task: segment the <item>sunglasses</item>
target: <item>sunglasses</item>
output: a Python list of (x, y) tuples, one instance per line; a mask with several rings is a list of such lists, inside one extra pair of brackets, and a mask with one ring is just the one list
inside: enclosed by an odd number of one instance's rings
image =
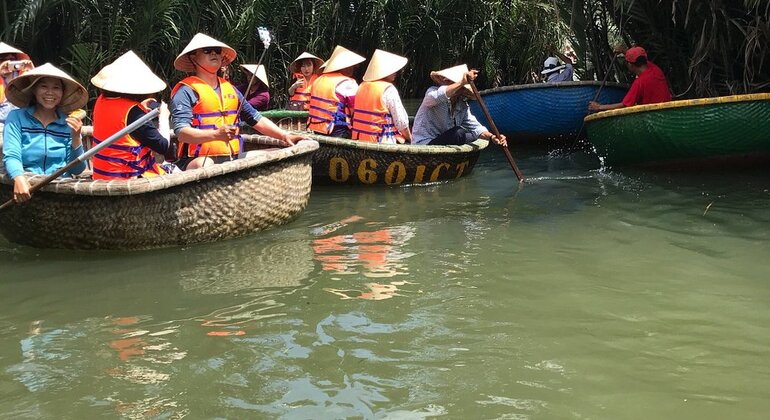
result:
[(209, 47), (205, 48), (202, 48), (203, 55), (204, 54), (211, 54), (212, 52), (218, 55), (222, 54), (222, 48), (220, 47)]

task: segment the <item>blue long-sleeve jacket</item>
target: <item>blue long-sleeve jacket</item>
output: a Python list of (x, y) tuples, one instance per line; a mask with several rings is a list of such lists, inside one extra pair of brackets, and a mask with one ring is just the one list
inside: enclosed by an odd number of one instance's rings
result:
[[(3, 159), (7, 173), (12, 179), (26, 172), (49, 175), (64, 166), (70, 161), (83, 154), (83, 149), (82, 145), (73, 150), (71, 146), (72, 142), (70, 129), (66, 122), (66, 116), (63, 112), (57, 111), (57, 120), (44, 127), (41, 122), (34, 117), (35, 105), (15, 110), (9, 114), (3, 129)], [(82, 162), (71, 170), (69, 174), (79, 174), (86, 168), (86, 164)]]

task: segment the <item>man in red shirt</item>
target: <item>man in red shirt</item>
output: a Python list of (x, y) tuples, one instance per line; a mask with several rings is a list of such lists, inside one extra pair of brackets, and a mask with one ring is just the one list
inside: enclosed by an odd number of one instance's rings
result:
[(589, 102), (589, 111), (601, 111), (633, 106), (671, 101), (672, 97), (665, 76), (660, 68), (652, 62), (648, 60), (646, 51), (641, 47), (632, 47), (625, 52), (625, 58), (627, 66), (630, 72), (634, 73), (636, 77), (622, 102), (614, 104), (605, 104), (603, 105), (593, 101)]

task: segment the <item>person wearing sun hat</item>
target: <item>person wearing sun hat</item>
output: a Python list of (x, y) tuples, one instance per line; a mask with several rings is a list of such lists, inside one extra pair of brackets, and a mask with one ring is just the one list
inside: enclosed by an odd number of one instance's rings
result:
[(288, 92), (290, 96), (289, 102), (287, 108), (291, 110), (309, 110), (310, 88), (321, 72), (321, 67), (325, 61), (307, 52), (304, 52), (292, 62), (289, 67), (290, 71), (297, 80), (289, 87)]
[(622, 46), (617, 46), (613, 52), (620, 54), (624, 53), (626, 64), (629, 71), (636, 75), (636, 78), (622, 101), (614, 104), (600, 104), (591, 100), (588, 106), (589, 111), (601, 111), (622, 108), (637, 105), (651, 104), (671, 101), (672, 97), (669, 85), (663, 72), (658, 66), (648, 59), (646, 50), (638, 45), (627, 50)]
[(244, 122), (262, 134), (280, 139), (287, 145), (292, 145), (304, 137), (286, 132), (264, 117), (247, 102), (242, 105), (240, 115), (236, 115), (243, 98), (242, 94), (228, 81), (216, 75), (219, 69), (232, 63), (237, 54), (231, 47), (202, 33), (197, 33), (175, 60), (174, 65), (177, 70), (193, 74), (178, 82), (171, 93), (171, 111), (173, 128), (179, 141), (177, 165), (183, 169), (194, 169), (230, 160), (236, 159), (241, 151), (239, 131), (239, 120)]
[(378, 49), (374, 53), (356, 95), (355, 106), (352, 119), (352, 139), (357, 140), (390, 144), (403, 143), (411, 140), (408, 115), (402, 103), (397, 89), (393, 84), (397, 74), (408, 62), (407, 58)]
[[(549, 51), (555, 55), (547, 58), (544, 62), (543, 69), (540, 74), (544, 76), (544, 82), (551, 83), (570, 81), (572, 81), (574, 76), (573, 62), (570, 58), (560, 52), (553, 46), (549, 46)], [(565, 64), (560, 64), (559, 59), (561, 59)]]
[(365, 58), (343, 47), (338, 45), (330, 57), (324, 64), (323, 74), (312, 84), (311, 91), (308, 124), (308, 129), (318, 134), (327, 135), (337, 137), (350, 138), (350, 115), (355, 105), (355, 100), (358, 84), (352, 76), (357, 65), (363, 62)]
[(489, 139), (503, 146), (507, 145), (505, 136), (495, 137), (487, 128), (480, 124), (470, 111), (467, 100), (473, 97), (473, 92), (468, 82), (475, 80), (478, 74), (478, 70), (469, 70), (467, 65), (464, 64), (429, 73), (436, 86), (429, 87), (415, 116), (412, 134), (414, 144), (433, 145), (460, 145), (472, 142), (479, 138)]
[[(240, 67), (246, 75), (246, 79), (242, 84), (238, 85), (238, 89), (244, 96), (250, 105), (259, 111), (264, 111), (269, 109), (270, 96), (269, 89), (269, 83), (264, 65), (259, 65), (259, 69), (256, 64), (242, 64)], [(248, 86), (250, 80), (253, 74), (255, 80), (251, 83), (251, 87)], [(244, 91), (249, 87), (249, 92)]]
[[(132, 51), (128, 51), (117, 59), (100, 70), (91, 80), (92, 84), (101, 90), (94, 106), (93, 115), (93, 140), (95, 145), (144, 116), (149, 110), (150, 103), (155, 101), (153, 95), (166, 89), (167, 85)], [(169, 137), (169, 113), (166, 105), (162, 103), (158, 129), (149, 121), (132, 132), (122, 137), (96, 154), (93, 159), (93, 179), (112, 180), (125, 180), (140, 177), (150, 177), (162, 175), (166, 173), (155, 160), (153, 152), (159, 153), (170, 159), (174, 159), (174, 149)]]
[[(48, 175), (52, 174), (83, 153), (81, 133), (83, 115), (71, 116), (66, 115), (86, 105), (88, 98), (87, 90), (68, 74), (50, 64), (46, 63), (12, 80), (7, 87), (6, 94), (10, 102), (20, 108), (10, 112), (3, 131), (3, 159), (6, 171), (14, 183), (13, 199), (22, 203), (30, 198), (30, 185), (24, 174), (28, 172)], [(79, 174), (87, 167), (81, 162), (67, 174)]]
[(34, 68), (34, 65), (27, 54), (5, 43), (0, 42), (0, 130), (10, 111), (17, 108), (6, 99), (5, 92), (6, 86), (12, 79)]

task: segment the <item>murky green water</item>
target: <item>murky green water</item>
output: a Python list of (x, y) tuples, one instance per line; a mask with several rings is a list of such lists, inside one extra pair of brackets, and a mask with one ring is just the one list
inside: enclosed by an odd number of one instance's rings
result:
[(132, 253), (42, 251), (0, 243), (0, 418), (344, 418), (495, 418), (686, 419), (765, 418), (770, 410), (770, 245), (770, 177), (767, 173), (653, 174), (638, 171), (602, 172), (589, 156), (548, 157), (540, 152), (515, 152), (530, 181), (520, 191), (504, 161), (490, 149), (471, 177), (446, 185), (398, 189), (315, 189), (308, 209), (296, 222), (254, 237), (185, 249)]

